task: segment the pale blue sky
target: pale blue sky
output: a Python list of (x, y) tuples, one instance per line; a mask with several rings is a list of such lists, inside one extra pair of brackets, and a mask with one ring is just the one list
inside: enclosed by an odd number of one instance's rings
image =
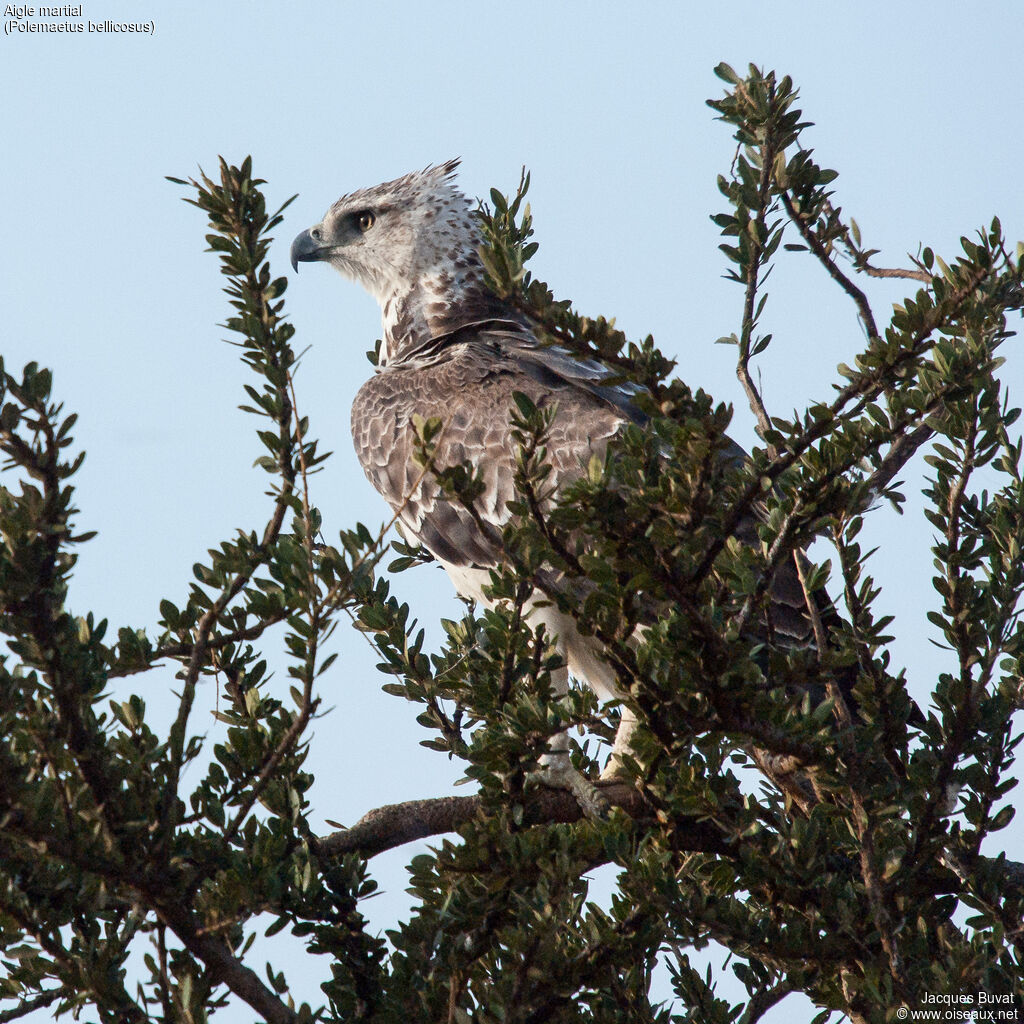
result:
[[(513, 188), (523, 163), (532, 171), (538, 274), (586, 313), (612, 316), (634, 338), (651, 332), (689, 382), (737, 405), (734, 437), (748, 446), (754, 436), (728, 349), (712, 342), (739, 322), (740, 289), (723, 281), (717, 231), (707, 216), (724, 208), (714, 177), (728, 167), (735, 147), (704, 101), (723, 92), (711, 69), (722, 59), (741, 69), (751, 61), (795, 77), (818, 160), (840, 171), (836, 196), (888, 263), (922, 243), (954, 255), (957, 239), (999, 214), (1011, 239), (1024, 237), (1020, 63), (1024, 22), (1019, 3), (739, 3), (734, 4), (529, 2), (514, 5), (438, 3), (186, 3), (92, 0), (82, 18), (155, 22), (153, 37), (8, 35), (0, 42), (3, 127), (2, 355), (13, 369), (32, 359), (55, 369), (55, 393), (80, 415), (76, 436), (89, 453), (78, 479), (79, 525), (100, 533), (83, 551), (71, 595), (76, 610), (93, 609), (117, 625), (153, 626), (160, 597), (183, 598), (194, 560), (237, 527), (257, 528), (267, 508), (252, 419), (236, 410), (247, 375), (216, 325), (227, 315), (215, 258), (202, 254), (204, 222), (163, 175), (185, 176), (250, 154), (274, 205), (298, 191), (271, 255), (277, 272), (286, 272), (287, 243), (342, 193), (460, 154), (466, 192)], [(325, 688), (334, 713), (317, 724), (311, 764), (320, 777), (312, 798), (321, 816), (348, 822), (379, 803), (445, 793), (456, 774), (442, 757), (421, 749), (414, 707), (381, 694), (372, 651), (351, 633)], [(377, 525), (386, 510), (356, 466), (347, 429), (351, 397), (370, 369), (362, 354), (379, 334), (379, 315), (371, 298), (321, 266), (309, 266), (286, 293), (299, 349), (310, 344), (299, 379), (300, 404), (334, 458), (315, 484), (328, 535), (357, 520)], [(777, 339), (760, 364), (768, 409), (783, 413), (829, 394), (837, 363), (851, 359), (861, 339), (853, 308), (806, 257), (792, 256), (777, 270), (764, 323)], [(884, 550), (874, 563), (916, 694), (923, 698), (943, 658), (927, 641), (931, 530), (914, 510), (900, 519), (883, 509), (871, 525)], [(401, 576), (399, 585), (426, 625), (458, 611), (447, 579), (436, 569)], [(386, 895), (366, 907), (381, 929), (405, 906), (403, 866), (416, 850), (407, 848), (373, 863)], [(169, 675), (136, 683), (155, 713), (169, 714)], [(903, 288), (875, 285), (869, 289), (881, 317)], [(299, 955), (293, 972), (298, 997), (316, 997)], [(212, 686), (195, 720), (214, 735)], [(1007, 381), (1022, 382), (1020, 344), (1012, 342)], [(919, 463), (908, 477), (908, 494), (921, 490)]]

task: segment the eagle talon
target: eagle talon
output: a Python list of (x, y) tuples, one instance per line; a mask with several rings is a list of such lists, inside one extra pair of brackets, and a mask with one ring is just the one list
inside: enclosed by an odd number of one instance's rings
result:
[(584, 776), (570, 764), (548, 764), (535, 777), (538, 783), (549, 788), (568, 791), (574, 798), (584, 817), (590, 820), (598, 821), (607, 819), (611, 809), (611, 805), (594, 782)]

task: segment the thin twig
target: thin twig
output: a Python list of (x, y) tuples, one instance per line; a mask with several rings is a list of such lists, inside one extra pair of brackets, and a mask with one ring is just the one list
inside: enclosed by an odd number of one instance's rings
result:
[(148, 1016), (129, 995), (116, 974), (102, 974), (102, 988), (94, 976), (84, 970), (85, 962), (70, 953), (59, 940), (59, 934), (56, 930), (47, 932), (19, 906), (5, 899), (2, 904), (2, 911), (17, 923), (21, 930), (31, 936), (42, 950), (61, 966), (65, 975), (74, 980), (73, 987), (77, 990), (87, 989), (98, 1004), (105, 1005), (115, 1003), (126, 1024), (143, 1024), (148, 1020)]
[(933, 277), (924, 269), (888, 268), (877, 268), (872, 266), (868, 258), (853, 240), (849, 226), (840, 222), (835, 208), (827, 198), (821, 207), (827, 215), (834, 218), (841, 228), (840, 237), (856, 270), (875, 278), (912, 279), (930, 285)]
[(805, 242), (830, 275), (853, 300), (857, 307), (869, 339), (879, 337), (875, 319), (869, 302), (864, 292), (847, 277), (838, 267), (818, 237), (802, 215), (796, 209), (788, 192), (782, 190), (781, 197), (785, 210)]
[[(749, 371), (750, 349), (755, 321), (755, 310), (763, 248), (753, 235), (750, 240), (750, 257), (747, 266), (746, 281), (741, 330), (738, 349), (737, 376), (747, 396), (749, 404), (756, 417), (761, 438), (766, 440), (771, 427), (770, 419), (759, 391), (753, 382)], [(768, 234), (765, 218), (772, 186), (772, 171), (775, 159), (774, 134), (767, 133), (765, 147), (760, 156), (761, 164), (758, 191), (758, 206), (756, 222), (760, 230), (757, 237)], [(774, 101), (774, 82), (769, 84), (769, 98)], [(774, 458), (776, 454), (774, 446), (768, 443), (769, 457)]]
[(293, 378), (289, 370), (286, 374), (287, 387), (291, 395), (290, 407), (294, 416), (296, 448), (299, 457), (304, 530), (304, 544), (306, 549), (309, 593), (307, 611), (309, 615), (310, 635), (305, 659), (302, 697), (298, 714), (264, 764), (255, 783), (242, 801), (233, 820), (223, 834), (224, 845), (229, 845), (266, 787), (280, 762), (297, 741), (310, 722), (316, 703), (312, 697), (318, 641), (320, 635), (323, 606), (316, 598), (316, 580), (313, 549), (313, 535), (308, 486), (308, 468), (305, 461), (302, 421), (296, 403)]
[[(825, 650), (827, 645), (827, 639), (817, 602), (808, 587), (805, 569), (806, 558), (802, 551), (794, 550), (792, 554), (814, 635), (819, 654)], [(849, 724), (847, 721), (842, 724)]]
[(157, 934), (159, 993), (166, 1020), (170, 1021), (174, 1019), (174, 1009), (168, 963), (166, 940), (166, 925), (162, 922), (157, 922), (156, 928)]
[(926, 271), (894, 268), (877, 268), (870, 265), (865, 258), (855, 261), (855, 268), (871, 277), (882, 278), (912, 279), (927, 284), (931, 284), (932, 278)]

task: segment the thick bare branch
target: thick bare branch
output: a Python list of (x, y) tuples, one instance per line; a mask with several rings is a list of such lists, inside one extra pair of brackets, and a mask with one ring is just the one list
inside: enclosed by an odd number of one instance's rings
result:
[(225, 985), (259, 1014), (269, 1024), (295, 1024), (299, 1017), (260, 980), (259, 976), (237, 958), (223, 939), (200, 928), (186, 908), (171, 904), (160, 904), (155, 907), (158, 917), (169, 927), (188, 950), (205, 965), (212, 979)]
[[(337, 857), (350, 853), (357, 853), (368, 858), (413, 841), (453, 832), (484, 813), (484, 803), (479, 795), (438, 797), (382, 806), (367, 813), (351, 828), (341, 830), (320, 839), (316, 845), (321, 857)], [(585, 817), (574, 797), (567, 791), (538, 787), (527, 792), (522, 823), (528, 825), (577, 822)], [(732, 847), (729, 839), (707, 822), (695, 818), (681, 831), (680, 850), (725, 853)], [(597, 783), (602, 794), (611, 806), (620, 808), (637, 821), (651, 819), (650, 808), (639, 791), (628, 783)]]

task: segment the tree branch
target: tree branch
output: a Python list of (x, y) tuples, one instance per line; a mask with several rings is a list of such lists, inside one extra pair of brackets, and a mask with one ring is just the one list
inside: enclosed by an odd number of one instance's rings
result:
[(919, 281), (926, 284), (931, 284), (932, 277), (925, 271), (894, 268), (877, 268), (870, 265), (865, 257), (855, 262), (856, 269), (867, 274), (871, 277), (884, 278), (909, 279)]
[(63, 996), (67, 995), (67, 991), (63, 985), (61, 987), (42, 993), (36, 997), (22, 1000), (17, 1006), (9, 1010), (0, 1012), (0, 1024), (16, 1020), (38, 1009), (45, 1008)]
[[(366, 813), (352, 828), (340, 830), (316, 841), (316, 851), (323, 858), (335, 858), (351, 853), (357, 853), (367, 858), (416, 840), (453, 832), (486, 812), (485, 803), (479, 795), (438, 797), (382, 806)], [(523, 825), (577, 822), (586, 819), (574, 796), (566, 791), (537, 786), (527, 791), (524, 804)], [(733, 841), (706, 821), (695, 818), (687, 822), (679, 841), (679, 849), (697, 852), (726, 853), (734, 849)], [(620, 808), (638, 822), (653, 820), (649, 806), (640, 792), (629, 783), (596, 783), (601, 793), (611, 806)]]
[(879, 337), (878, 330), (870, 304), (865, 293), (840, 270), (818, 237), (804, 218), (796, 209), (788, 192), (782, 190), (780, 194), (786, 212), (796, 227), (801, 237), (829, 274), (853, 300), (857, 307), (869, 339)]
[[(224, 984), (258, 1013), (269, 1024), (295, 1024), (299, 1016), (270, 990), (253, 971), (237, 958), (223, 939), (199, 928), (187, 908), (169, 904), (156, 904), (154, 908), (159, 918), (172, 930), (188, 951), (206, 966), (214, 982)], [(151, 900), (154, 894), (148, 894)]]
[(795, 990), (795, 986), (789, 978), (785, 977), (772, 987), (757, 992), (749, 1001), (746, 1010), (740, 1020), (740, 1024), (755, 1024), (772, 1008), (788, 995)]

